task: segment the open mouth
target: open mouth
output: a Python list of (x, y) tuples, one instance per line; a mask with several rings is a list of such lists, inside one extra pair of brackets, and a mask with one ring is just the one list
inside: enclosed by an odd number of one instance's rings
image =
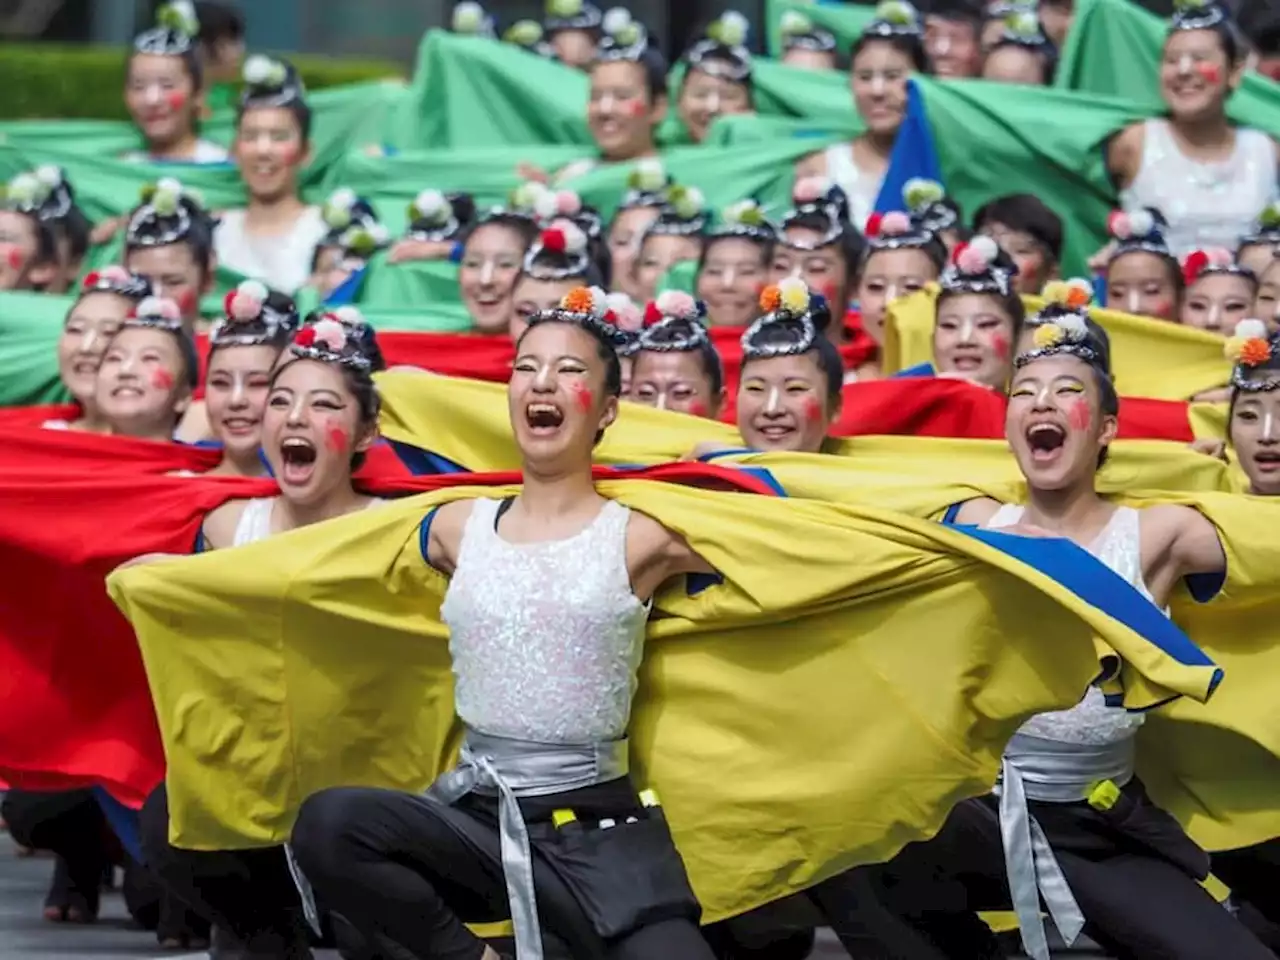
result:
[(309, 441), (300, 437), (288, 437), (281, 443), (282, 475), (278, 478), (281, 482), (297, 486), (304, 485), (310, 478), (314, 470), (317, 454), (315, 446)]
[(960, 372), (973, 372), (978, 370), (982, 365), (982, 356), (971, 354), (954, 355), (952, 361), (954, 369)]
[(477, 305), (481, 307), (493, 307), (501, 303), (502, 299), (497, 293), (479, 293), (474, 298)]
[(1263, 450), (1255, 453), (1253, 459), (1259, 470), (1264, 473), (1271, 473), (1280, 472), (1280, 451)]
[(144, 391), (139, 387), (128, 385), (122, 385), (114, 388), (111, 395), (115, 398), (137, 398), (144, 396)]
[(769, 423), (756, 426), (756, 431), (766, 439), (772, 442), (779, 442), (789, 437), (795, 433), (795, 428), (789, 424), (775, 423)]
[(560, 408), (553, 404), (540, 402), (529, 404), (526, 409), (526, 419), (530, 428), (535, 435), (547, 435), (554, 434), (564, 422), (564, 416)]
[(1040, 462), (1053, 461), (1065, 444), (1066, 434), (1063, 428), (1053, 423), (1042, 422), (1033, 425), (1026, 431), (1026, 438), (1031, 450), (1033, 460)]
[(79, 375), (93, 375), (97, 373), (100, 365), (96, 360), (85, 359), (76, 361), (72, 367), (72, 373)]

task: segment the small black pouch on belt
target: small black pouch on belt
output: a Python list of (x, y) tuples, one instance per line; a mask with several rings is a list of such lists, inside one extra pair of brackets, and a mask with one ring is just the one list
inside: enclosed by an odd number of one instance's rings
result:
[(701, 910), (660, 807), (653, 806), (633, 815), (633, 822), (618, 821), (614, 826), (602, 827), (594, 823), (573, 823), (560, 830), (547, 821), (527, 825), (532, 849), (568, 887), (601, 939), (611, 940), (657, 922), (674, 919), (700, 920)]

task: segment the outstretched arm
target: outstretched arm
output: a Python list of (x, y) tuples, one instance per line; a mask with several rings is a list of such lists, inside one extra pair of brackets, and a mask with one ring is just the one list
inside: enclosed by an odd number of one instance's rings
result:
[(715, 568), (691, 547), (683, 536), (667, 528), (652, 518), (633, 511), (629, 524), (627, 542), (627, 562), (633, 593), (642, 600), (647, 600), (655, 594), (664, 582), (674, 577), (686, 574), (715, 574)]

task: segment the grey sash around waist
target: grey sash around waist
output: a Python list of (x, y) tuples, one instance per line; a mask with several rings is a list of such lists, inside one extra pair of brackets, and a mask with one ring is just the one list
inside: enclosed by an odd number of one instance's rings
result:
[(428, 791), (427, 798), (449, 806), (473, 791), (498, 797), (501, 857), (513, 922), (516, 949), (518, 960), (543, 960), (542, 937), (538, 919), (529, 836), (516, 798), (523, 796), (545, 796), (558, 794), (621, 778), (629, 773), (629, 751), (626, 739), (590, 744), (548, 744), (494, 737), (468, 729), (456, 768), (440, 776)]
[(1067, 803), (1086, 800), (1098, 782), (1109, 780), (1122, 787), (1133, 777), (1135, 744), (1132, 737), (1111, 744), (1095, 745), (1065, 743), (1019, 733), (1014, 735), (1004, 753), (1001, 777), (994, 792), (1000, 797), (999, 816), (1008, 881), (1025, 951), (1034, 960), (1051, 960), (1040, 908), (1040, 895), (1067, 945), (1074, 943), (1086, 922), (1044, 833), (1027, 808), (1027, 799), (1051, 803)]
[[(499, 797), (500, 847), (519, 960), (543, 960), (541, 931), (537, 914), (530, 839), (516, 798), (555, 795), (625, 777), (629, 771), (629, 752), (627, 739), (587, 744), (550, 744), (489, 736), (468, 728), (456, 768), (439, 776), (426, 793), (426, 799), (450, 806), (472, 791)], [(289, 847), (285, 846), (289, 866), (302, 900), (306, 917), (318, 934), (321, 930), (312, 887), (299, 867)]]

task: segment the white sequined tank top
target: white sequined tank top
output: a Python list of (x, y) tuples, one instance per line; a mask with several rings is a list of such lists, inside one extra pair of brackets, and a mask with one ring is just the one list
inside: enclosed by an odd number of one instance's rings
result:
[[(1143, 715), (1107, 705), (1101, 690), (1091, 686), (1080, 703), (1069, 710), (1044, 713), (1034, 716), (1021, 727), (1019, 732), (1044, 739), (1067, 743), (1098, 745), (1119, 742), (1135, 735), (1143, 720)], [(1155, 601), (1145, 583), (1141, 565), (1140, 536), (1140, 513), (1137, 509), (1121, 506), (1116, 509), (1106, 526), (1087, 549), (1099, 560), (1133, 586), (1149, 600)], [(1025, 507), (1003, 504), (987, 524), (990, 529), (1010, 526), (1021, 522)]]
[(1174, 254), (1180, 257), (1196, 249), (1221, 246), (1233, 251), (1262, 209), (1273, 199), (1278, 190), (1276, 152), (1272, 139), (1259, 130), (1237, 127), (1235, 149), (1226, 161), (1211, 163), (1190, 159), (1181, 152), (1164, 119), (1148, 119), (1144, 125), (1144, 147), (1139, 171), (1130, 186), (1121, 192), (1120, 199), (1125, 208), (1153, 207), (1161, 211), (1169, 222), (1167, 238)]
[(508, 543), (495, 530), (501, 501), (478, 498), (466, 523), (456, 567), (440, 611), (450, 630), (457, 712), (466, 725), (484, 734), (545, 743), (591, 743), (618, 739), (626, 735), (649, 608), (633, 595), (626, 560), (626, 535), (630, 510), (608, 500), (594, 521), (579, 533), (563, 540), (529, 543)]
[(875, 210), (883, 179), (866, 173), (856, 165), (851, 143), (836, 143), (825, 149), (825, 156), (828, 179), (843, 189), (848, 199), (850, 211), (850, 220), (859, 230), (863, 229), (867, 219)]
[(272, 513), (275, 497), (255, 498), (247, 502), (238, 521), (233, 537), (233, 546), (247, 545), (270, 537)]

